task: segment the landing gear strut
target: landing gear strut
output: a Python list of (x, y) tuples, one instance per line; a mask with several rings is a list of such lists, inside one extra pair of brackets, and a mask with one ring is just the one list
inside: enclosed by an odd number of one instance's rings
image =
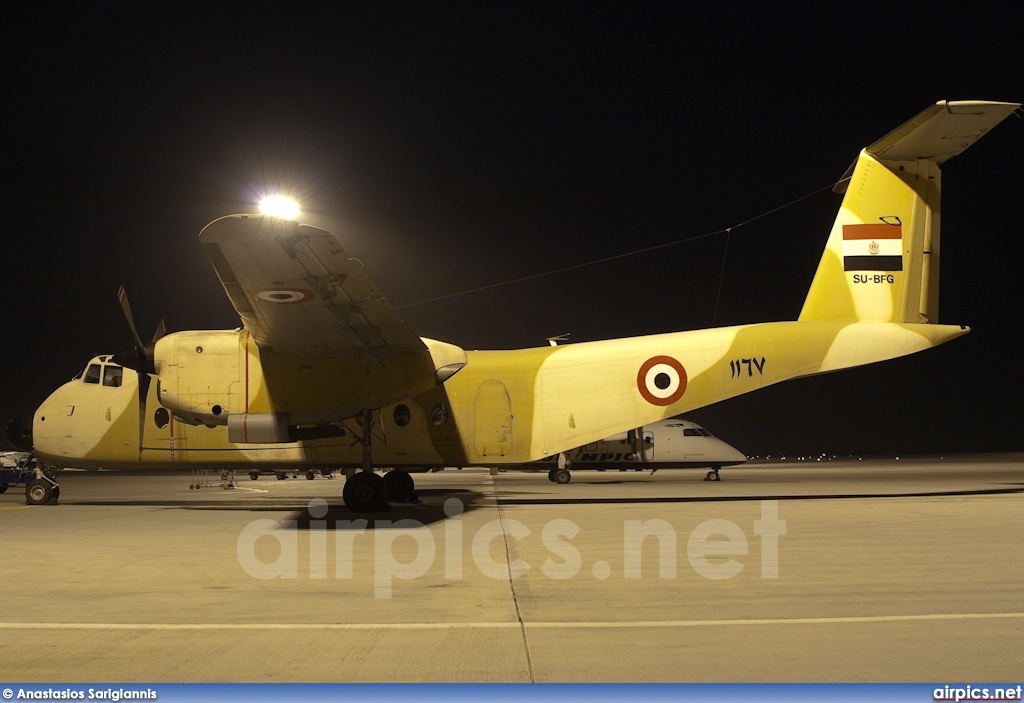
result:
[(719, 468), (715, 467), (706, 474), (704, 481), (720, 481)]
[(372, 434), (371, 430), (372, 410), (364, 409), (362, 415), (362, 435), (360, 439), (362, 446), (362, 470), (346, 479), (343, 489), (343, 500), (346, 506), (354, 512), (380, 512), (389, 510), (389, 488), (384, 479), (373, 472), (372, 459)]

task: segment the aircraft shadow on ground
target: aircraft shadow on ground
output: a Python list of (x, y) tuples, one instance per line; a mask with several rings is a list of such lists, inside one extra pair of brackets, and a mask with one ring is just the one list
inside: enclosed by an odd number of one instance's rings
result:
[[(67, 505), (114, 507), (143, 507), (208, 511), (285, 512), (292, 513), (281, 520), (282, 527), (298, 529), (400, 529), (409, 525), (394, 524), (403, 520), (411, 520), (423, 525), (429, 525), (449, 518), (444, 509), (444, 502), (452, 497), (458, 499), (462, 506), (461, 516), (483, 507), (494, 505), (494, 498), (488, 495), (462, 489), (444, 490), (442, 489), (417, 490), (417, 499), (406, 502), (393, 502), (387, 512), (356, 513), (339, 503), (327, 502), (324, 513), (322, 503), (313, 504), (315, 515), (311, 514), (311, 504), (322, 496), (305, 496), (274, 500), (260, 499), (230, 501), (220, 500), (129, 500), (111, 499), (65, 501)], [(358, 520), (366, 520), (367, 524), (353, 523)]]
[[(450, 517), (444, 510), (444, 501), (456, 497), (462, 504), (461, 516), (486, 507), (501, 506), (561, 505), (660, 504), (739, 502), (771, 500), (784, 501), (951, 497), (1024, 494), (1024, 482), (1011, 482), (997, 488), (961, 490), (902, 492), (778, 494), (697, 496), (618, 497), (610, 496), (568, 497), (523, 497), (523, 493), (480, 493), (463, 489), (430, 489), (417, 491), (417, 499), (409, 502), (392, 502), (388, 512), (357, 513), (340, 504), (328, 502), (324, 512), (322, 503), (314, 507), (317, 515), (311, 515), (309, 502), (323, 497), (319, 496), (290, 497), (285, 500), (260, 499), (231, 501), (219, 500), (68, 500), (67, 505), (110, 507), (143, 507), (207, 511), (286, 512), (292, 513), (280, 521), (283, 527), (302, 530), (317, 529), (337, 530), (352, 529), (401, 529), (411, 525), (394, 523), (409, 519), (425, 526), (444, 521)], [(366, 524), (354, 522), (366, 519)]]

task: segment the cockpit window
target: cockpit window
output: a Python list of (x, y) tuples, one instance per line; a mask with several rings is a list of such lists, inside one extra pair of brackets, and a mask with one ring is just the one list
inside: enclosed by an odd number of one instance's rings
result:
[(690, 437), (701, 436), (701, 433), (697, 429), (689, 428), (685, 428), (683, 434), (685, 436)]
[(699, 431), (702, 436), (708, 437), (712, 437), (711, 433), (705, 429), (701, 428), (700, 427)]
[(122, 368), (114, 365), (104, 365), (103, 380), (103, 386), (120, 387), (122, 383)]
[(100, 364), (90, 364), (85, 373), (84, 381), (85, 383), (98, 384), (100, 380)]

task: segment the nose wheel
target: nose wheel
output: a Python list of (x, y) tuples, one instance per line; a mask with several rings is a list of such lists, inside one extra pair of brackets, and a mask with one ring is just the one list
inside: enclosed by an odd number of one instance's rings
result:
[(714, 468), (707, 473), (704, 479), (706, 481), (720, 481), (721, 479), (718, 468)]
[(60, 487), (56, 478), (61, 470), (50, 467), (43, 468), (37, 464), (35, 471), (36, 477), (27, 483), (25, 491), (27, 505), (43, 505), (48, 503), (52, 500), (56, 501), (60, 494)]
[(548, 476), (549, 480), (555, 483), (564, 485), (569, 483), (571, 480), (571, 474), (567, 469), (561, 468), (549, 470)]

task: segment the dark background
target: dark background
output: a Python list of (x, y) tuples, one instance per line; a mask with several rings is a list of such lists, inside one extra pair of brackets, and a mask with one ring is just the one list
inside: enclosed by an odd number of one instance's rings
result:
[[(309, 222), (332, 229), (419, 333), (472, 349), (534, 346), (567, 331), (573, 342), (797, 317), (841, 197), (826, 191), (734, 231), (719, 235), (526, 281), (420, 304), (430, 299), (671, 242), (736, 225), (835, 182), (862, 148), (939, 99), (1024, 100), (1020, 25), (1016, 5), (860, 4), (850, 8), (720, 3), (711, 11), (689, 3), (370, 3), (342, 5), (182, 3), (4, 3), (2, 55), (4, 341), (0, 418), (30, 412), (51, 390), (77, 373), (91, 356), (132, 346), (114, 293), (125, 283), (144, 338), (164, 316), (170, 330), (237, 327), (238, 320), (196, 239), (202, 226), (218, 216), (253, 209), (261, 191), (283, 189), (299, 197)], [(914, 453), (1024, 450), (1020, 328), (1024, 123), (1015, 116), (944, 168), (941, 322), (970, 324), (972, 334), (921, 355), (768, 388), (688, 415), (748, 453)]]

